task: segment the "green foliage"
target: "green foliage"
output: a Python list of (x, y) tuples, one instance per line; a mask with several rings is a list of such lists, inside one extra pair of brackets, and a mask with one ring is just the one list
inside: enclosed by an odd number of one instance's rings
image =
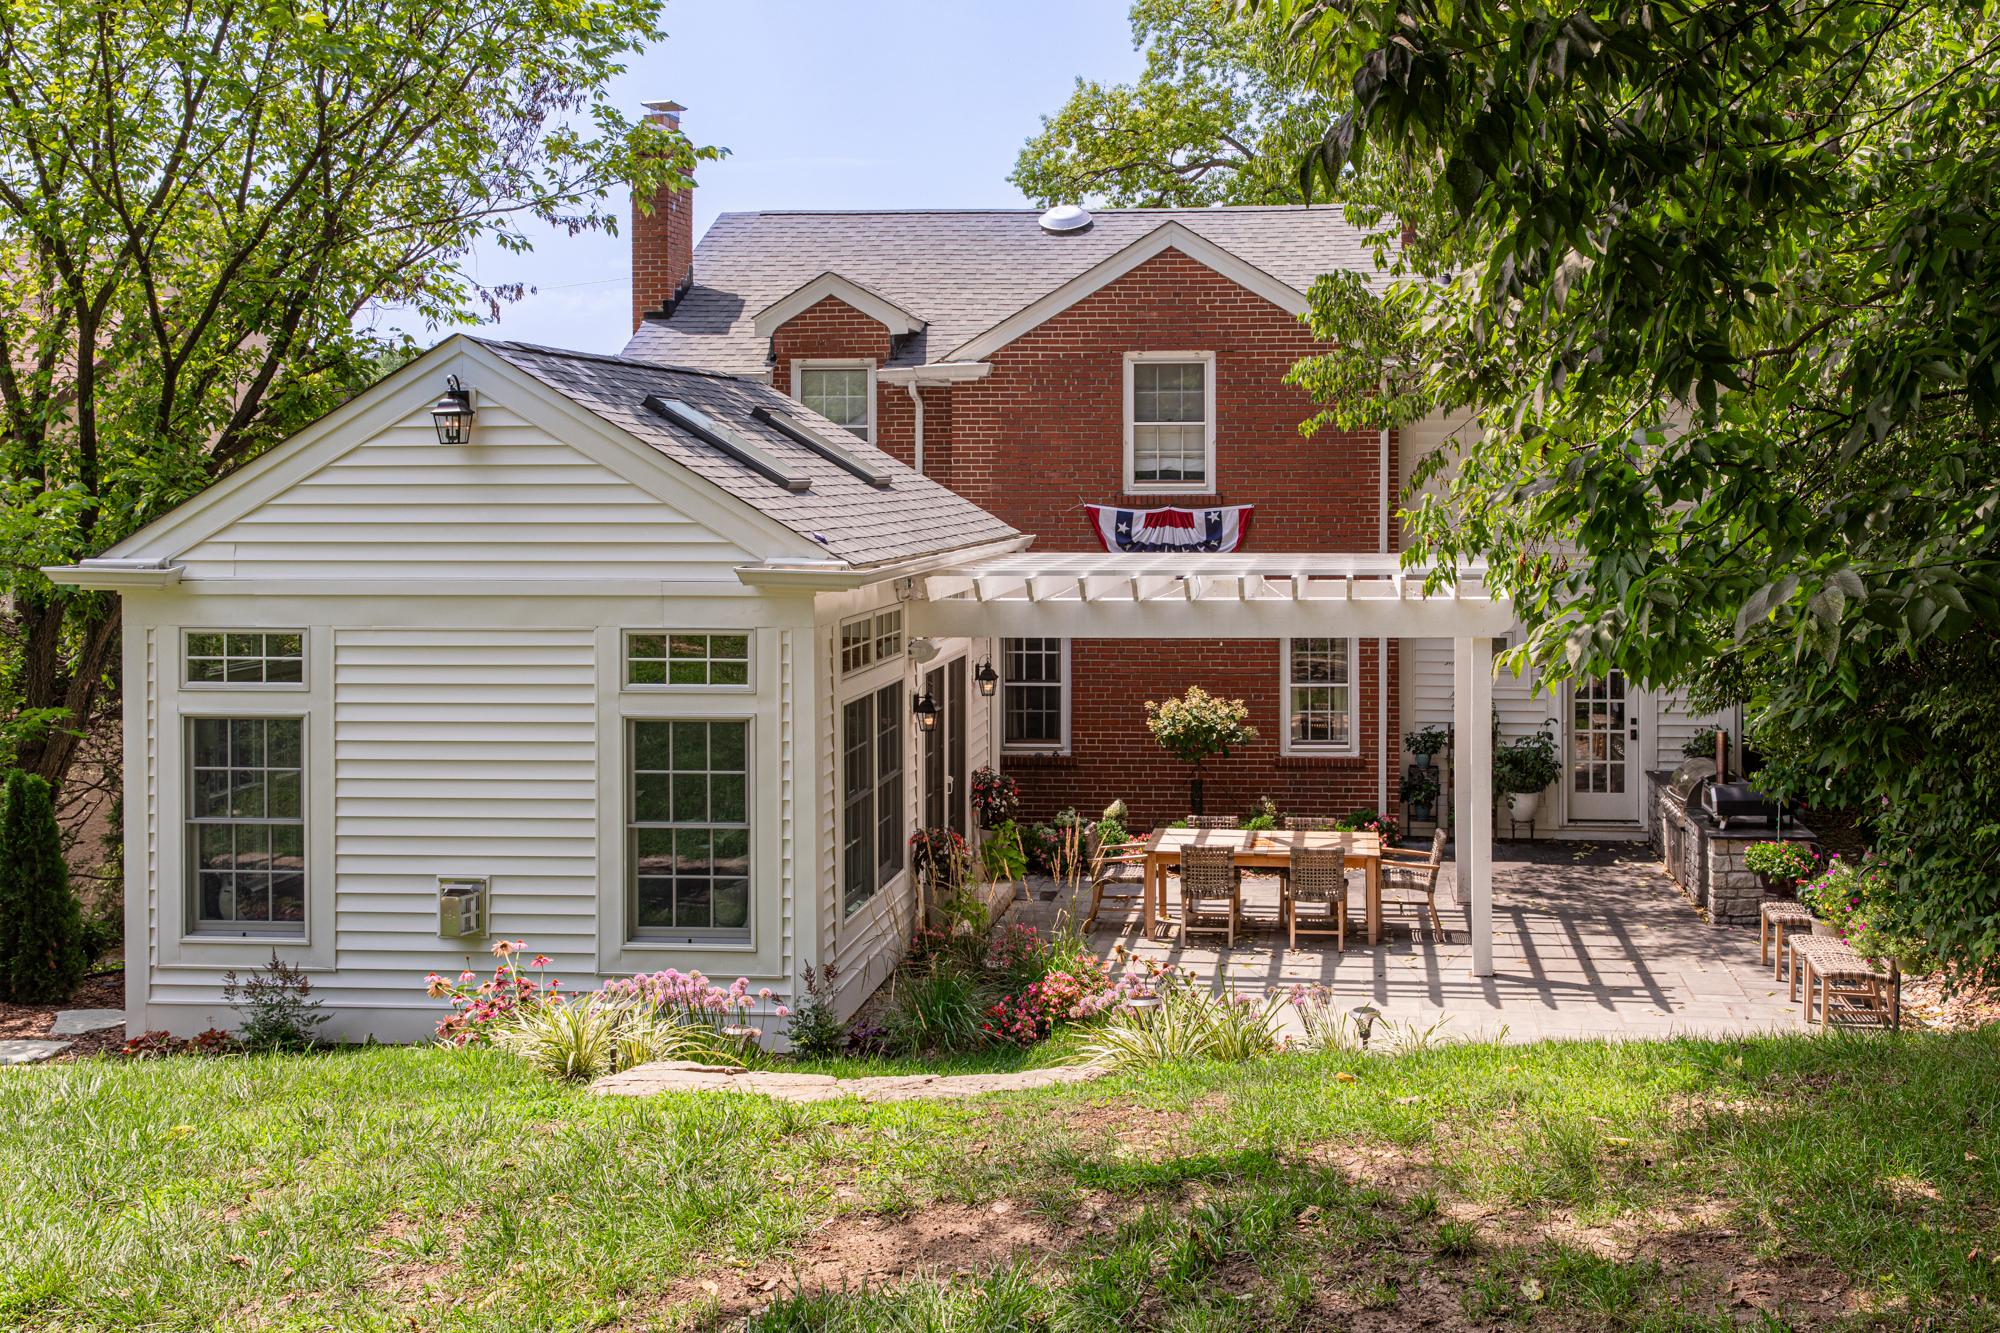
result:
[(1248, 722), (1248, 708), (1241, 699), (1231, 700), (1209, 695), (1201, 686), (1190, 686), (1182, 697), (1159, 702), (1149, 700), (1144, 703), (1149, 734), (1174, 758), (1193, 765), (1198, 772), (1206, 759), (1229, 756), (1230, 750), (1254, 740), (1258, 733)]
[(1429, 725), (1404, 734), (1404, 746), (1411, 754), (1426, 757), (1433, 757), (1443, 751), (1450, 743), (1450, 734), (1444, 727)]
[(526, 287), (509, 279), (507, 256), (527, 249), (529, 218), (574, 232), (610, 226), (628, 180), (641, 196), (687, 179), (701, 152), (674, 131), (627, 120), (608, 89), (626, 59), (659, 40), (659, 0), (471, 0), (445, 7), (413, 0), (336, 0), (298, 7), (191, 0), (185, 4), (8, 5), (0, 15), (0, 139), (7, 147), (0, 201), (0, 568), (7, 660), (0, 660), (0, 711), (67, 722), (18, 740), (19, 764), (60, 783), (102, 693), (117, 643), (116, 599), (54, 588), (38, 571), (98, 553), (407, 360), (416, 346), (370, 314), (388, 305), (437, 327), (491, 319)]
[(821, 969), (807, 963), (803, 971), (804, 997), (794, 1009), (789, 1020), (788, 1035), (793, 1053), (809, 1057), (837, 1056), (847, 1048), (847, 1028), (838, 1016), (835, 985), (839, 974), (837, 964), (830, 961)]
[(233, 968), (224, 974), (223, 1001), (241, 1014), (236, 1038), (246, 1050), (258, 1052), (303, 1052), (315, 1046), (317, 1028), (326, 1021), (321, 1000), (313, 996), (310, 977), (300, 967), (282, 961), (274, 949), (267, 965), (242, 978)]
[(1246, 830), (1257, 831), (1275, 829), (1281, 821), (1282, 816), (1275, 800), (1268, 796), (1261, 797), (1253, 812), (1241, 819), (1241, 827)]
[(1161, 986), (1157, 1005), (1119, 1010), (1082, 1046), (1081, 1059), (1116, 1069), (1135, 1069), (1163, 1063), (1207, 1060), (1238, 1062), (1271, 1054), (1279, 1050), (1282, 997), (1272, 996), (1260, 1002), (1244, 997), (1222, 997), (1189, 982)]
[(538, 1073), (551, 1079), (582, 1082), (656, 1061), (673, 1060), (739, 1064), (745, 1051), (712, 1027), (684, 1021), (651, 1006), (589, 995), (572, 995), (516, 1009), (494, 1034), (493, 1045), (519, 1057)]
[(1434, 808), (1440, 795), (1440, 769), (1431, 765), (1413, 765), (1404, 772), (1399, 783), (1399, 795), (1403, 804)]
[(1539, 793), (1557, 780), (1561, 773), (1554, 734), (1545, 728), (1530, 735), (1518, 738), (1495, 749), (1493, 760), (1493, 784), (1497, 794)]
[(980, 1024), (991, 999), (991, 990), (978, 969), (944, 954), (927, 965), (898, 974), (887, 1022), (890, 1043), (895, 1049), (912, 1054), (963, 1051), (983, 1043)]
[(1768, 841), (1753, 844), (1743, 852), (1744, 865), (1750, 872), (1783, 881), (1796, 881), (1807, 878), (1817, 869), (1817, 860), (1809, 844), (1786, 841)]
[(1719, 732), (1715, 727), (1703, 727), (1682, 743), (1681, 752), (1684, 757), (1689, 759), (1706, 758), (1713, 760), (1716, 752), (1716, 745)]
[(69, 1000), (92, 961), (86, 956), (81, 908), (70, 886), (49, 784), (39, 777), (17, 770), (7, 775), (0, 811), (0, 994), (18, 1003), (51, 1004)]
[(981, 871), (988, 882), (996, 883), (1004, 881), (1021, 879), (1026, 873), (1028, 858), (1023, 845), (1021, 829), (1011, 820), (1003, 820), (991, 828), (979, 846), (978, 854)]

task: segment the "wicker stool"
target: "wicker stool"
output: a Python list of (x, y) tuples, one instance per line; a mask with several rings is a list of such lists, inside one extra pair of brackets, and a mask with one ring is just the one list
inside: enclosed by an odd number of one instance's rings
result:
[(1834, 937), (1794, 932), (1789, 941), (1790, 963), (1789, 998), (1792, 1003), (1800, 1003), (1801, 980), (1806, 983), (1806, 1004), (1810, 1006), (1813, 971), (1823, 963), (1828, 966), (1841, 965), (1862, 960), (1844, 941)]
[(1813, 1022), (1814, 994), (1817, 987), (1819, 1019), (1822, 1028), (1831, 1024), (1837, 1001), (1845, 1017), (1865, 1016), (1894, 1030), (1900, 1030), (1900, 971), (1893, 962), (1886, 965), (1851, 952), (1845, 955), (1808, 954), (1803, 1017), (1809, 1023)]
[(1773, 964), (1773, 979), (1782, 979), (1785, 959), (1784, 936), (1787, 929), (1809, 930), (1813, 919), (1809, 910), (1795, 899), (1765, 901), (1760, 907), (1760, 964)]

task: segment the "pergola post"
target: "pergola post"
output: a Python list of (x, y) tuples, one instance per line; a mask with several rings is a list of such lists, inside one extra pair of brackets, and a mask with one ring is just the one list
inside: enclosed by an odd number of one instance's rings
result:
[(1454, 638), (1454, 702), (1456, 743), (1454, 747), (1455, 865), (1459, 895), (1469, 904), (1473, 976), (1484, 977), (1493, 973), (1493, 937), (1491, 872), (1494, 798), (1492, 788), (1493, 737), (1492, 728), (1492, 663), (1490, 638)]

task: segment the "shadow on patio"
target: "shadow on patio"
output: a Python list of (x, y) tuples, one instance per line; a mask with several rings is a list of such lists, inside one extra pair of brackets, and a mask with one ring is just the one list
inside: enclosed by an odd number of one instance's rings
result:
[[(1287, 948), (1277, 925), (1277, 883), (1254, 875), (1245, 884), (1246, 935), (1227, 948), (1219, 936), (1142, 940), (1137, 900), (1107, 902), (1090, 942), (1107, 959), (1121, 946), (1140, 956), (1188, 968), (1235, 993), (1260, 994), (1313, 982), (1329, 986), (1343, 1006), (1370, 1000), (1390, 1019), (1426, 1025), (1446, 1017), (1445, 1036), (1552, 1037), (1659, 1037), (1678, 1034), (1728, 1035), (1798, 1027), (1797, 1012), (1757, 958), (1756, 930), (1706, 925), (1675, 889), (1643, 844), (1499, 843), (1494, 852), (1494, 976), (1473, 978), (1466, 907), (1453, 894), (1449, 859), (1437, 893), (1447, 938), (1437, 941), (1410, 908), (1388, 907), (1384, 942), (1371, 950), (1360, 927), (1360, 875), (1351, 875), (1348, 948), (1339, 952), (1329, 937)], [(1083, 912), (1062, 895), (1015, 904), (1006, 920), (1043, 926)], [(1056, 887), (1044, 879), (1033, 886), (1044, 893)]]

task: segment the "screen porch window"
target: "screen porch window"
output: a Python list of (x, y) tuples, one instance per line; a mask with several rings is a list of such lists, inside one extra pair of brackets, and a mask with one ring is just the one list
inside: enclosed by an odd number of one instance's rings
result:
[(842, 879), (844, 912), (852, 913), (903, 870), (904, 742), (904, 690), (897, 682), (855, 698), (842, 706)]
[(632, 720), (629, 735), (630, 772), (629, 823), (631, 934), (640, 940), (747, 940), (750, 932), (748, 721)]
[(186, 736), (188, 767), (186, 834), (190, 866), (189, 922), (194, 933), (223, 936), (304, 935), (306, 890), (302, 718), (188, 718)]
[(299, 631), (251, 631), (189, 630), (185, 636), (185, 682), (191, 686), (300, 686), (304, 684), (304, 634)]
[(1027, 638), (1002, 640), (1002, 682), (1003, 748), (1046, 752), (1062, 750), (1067, 744), (1067, 691), (1065, 642), (1059, 638)]
[(671, 631), (662, 633), (631, 633), (626, 636), (627, 684), (633, 686), (747, 686), (750, 682), (749, 648), (750, 636), (746, 633), (707, 633)]
[(893, 660), (903, 649), (903, 610), (897, 606), (844, 622), (840, 630), (840, 651), (841, 673), (847, 675), (881, 662)]
[(1353, 646), (1351, 640), (1328, 638), (1296, 638), (1285, 641), (1285, 694), (1288, 712), (1289, 748), (1297, 752), (1351, 753), (1354, 749), (1353, 686)]
[(1134, 489), (1185, 490), (1211, 490), (1210, 462), (1212, 431), (1210, 392), (1211, 362), (1205, 359), (1170, 360), (1139, 359), (1130, 363), (1129, 440), (1129, 482)]
[(799, 370), (799, 401), (806, 407), (865, 440), (870, 438), (870, 371), (866, 366), (848, 367), (803, 366)]

